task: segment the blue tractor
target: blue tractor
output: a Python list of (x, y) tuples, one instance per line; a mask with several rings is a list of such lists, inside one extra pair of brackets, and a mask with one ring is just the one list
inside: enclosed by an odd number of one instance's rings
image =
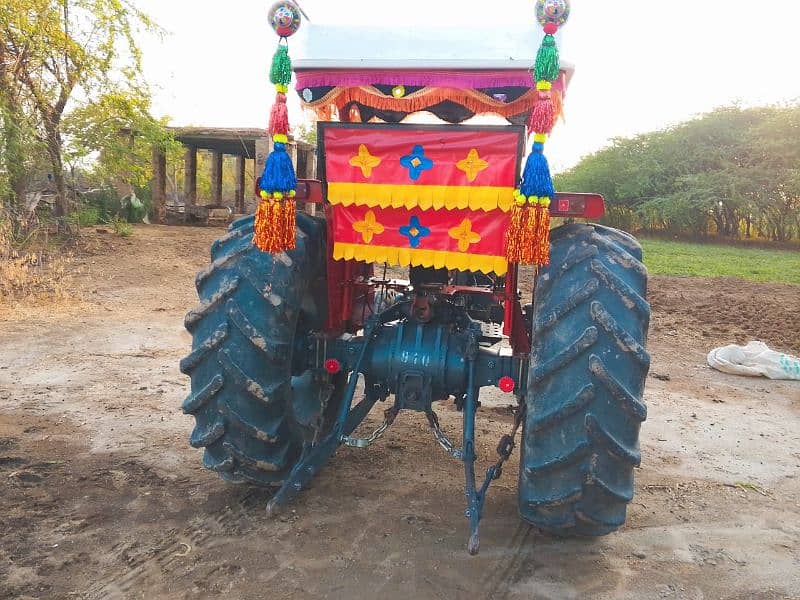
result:
[[(180, 367), (191, 379), (191, 391), (182, 408), (197, 420), (189, 443), (204, 450), (204, 465), (227, 480), (276, 488), (267, 508), (273, 513), (306, 486), (341, 445), (367, 449), (404, 410), (424, 412), (441, 446), (465, 467), (470, 554), (479, 551), (478, 527), (488, 487), (499, 476), (521, 430), (518, 502), (522, 519), (554, 535), (600, 536), (622, 527), (634, 488), (634, 468), (640, 464), (639, 429), (647, 414), (642, 398), (649, 362), (646, 343), (650, 311), (646, 298), (647, 276), (639, 243), (627, 233), (585, 221), (603, 215), (603, 198), (592, 194), (524, 192), (533, 176), (521, 165), (529, 133), (533, 133), (533, 161), (543, 142), (540, 109), (556, 118), (572, 69), (564, 63), (545, 80), (532, 75), (531, 42), (554, 37), (545, 18), (545, 32), (504, 40), (523, 49), (468, 47), (483, 58), (456, 53), (450, 36), (431, 36), (421, 45), (419, 31), (400, 33), (417, 41), (392, 38), (376, 30), (310, 32), (305, 56), (293, 65), (300, 102), (317, 117), (317, 179), (298, 182), (293, 202), (315, 206), (314, 214), (299, 209), (291, 216), (296, 226), (285, 249), (266, 253), (254, 245), (254, 237), (275, 233), (259, 227), (256, 215), (240, 219), (211, 247), (211, 264), (196, 276), (200, 305), (185, 317), (194, 345)], [(496, 387), (515, 399), (515, 423), (498, 447), (498, 458), (481, 479), (476, 479), (475, 419), (482, 387)], [(458, 448), (443, 432), (433, 407), (449, 401), (463, 414), (462, 440)], [(378, 402), (386, 404), (383, 423), (369, 436), (355, 437), (355, 430)], [(485, 113), (506, 125), (462, 123)]]

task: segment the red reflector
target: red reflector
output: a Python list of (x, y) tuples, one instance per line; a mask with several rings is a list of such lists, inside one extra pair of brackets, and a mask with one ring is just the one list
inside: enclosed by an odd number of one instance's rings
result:
[(324, 366), (325, 370), (330, 374), (334, 374), (338, 373), (341, 369), (341, 364), (336, 358), (326, 359)]
[(605, 210), (603, 197), (598, 194), (571, 193), (557, 192), (550, 208), (551, 214), (562, 217), (573, 217), (593, 219), (599, 218), (603, 216)]
[(515, 382), (513, 378), (509, 376), (503, 376), (498, 382), (498, 386), (503, 392), (508, 393), (512, 392), (515, 388)]

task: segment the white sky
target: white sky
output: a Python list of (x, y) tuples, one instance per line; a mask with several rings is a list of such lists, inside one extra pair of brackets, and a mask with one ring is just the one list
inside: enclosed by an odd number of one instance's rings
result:
[[(548, 155), (555, 170), (568, 167), (614, 138), (665, 127), (721, 105), (738, 102), (746, 106), (800, 99), (800, 33), (800, 3), (793, 0), (699, 0), (680, 2), (673, 0), (573, 0), (571, 17), (564, 29), (564, 58), (577, 66), (565, 106), (566, 122), (558, 125), (548, 145)], [(154, 110), (157, 116), (170, 115), (173, 124), (230, 127), (266, 127), (271, 97), (266, 72), (277, 41), (265, 18), (272, 0), (134, 0), (168, 32), (164, 40), (142, 39), (146, 75), (154, 89)], [(315, 24), (389, 24), (408, 28), (423, 18), (425, 25), (476, 25), (488, 22), (486, 36), (503, 36), (503, 23), (532, 20), (534, 0), (479, 1), (475, 0), (300, 0), (303, 7)], [(290, 114), (294, 125), (303, 120), (297, 102)]]

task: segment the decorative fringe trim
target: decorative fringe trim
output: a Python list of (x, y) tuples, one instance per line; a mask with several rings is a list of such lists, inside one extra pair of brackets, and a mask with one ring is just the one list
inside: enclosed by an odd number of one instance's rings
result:
[(498, 209), (508, 213), (514, 202), (514, 189), (510, 187), (471, 186), (401, 185), (336, 182), (328, 182), (328, 200), (332, 205), (403, 208), (410, 209), (418, 208), (422, 210), (457, 209), (465, 209), (489, 211)]
[(278, 199), (268, 196), (262, 198), (257, 209), (255, 217), (253, 244), (262, 251), (273, 253), (277, 253), (296, 248), (296, 202), (292, 199)]
[[(349, 103), (356, 102), (376, 109), (409, 113), (421, 111), (447, 100), (454, 102), (477, 114), (484, 113), (494, 113), (504, 117), (514, 116), (532, 110), (539, 98), (538, 90), (532, 89), (510, 103), (504, 103), (472, 90), (461, 90), (449, 88), (427, 88), (408, 94), (401, 98), (388, 97), (372, 86), (335, 88), (318, 100), (304, 104), (305, 107), (316, 111), (333, 103), (341, 115)], [(555, 89), (550, 94), (560, 94)], [(554, 99), (554, 110), (557, 105)]]
[(337, 69), (320, 71), (314, 70), (296, 72), (297, 83), (296, 88), (299, 93), (305, 88), (322, 87), (366, 86), (383, 85), (430, 86), (458, 89), (475, 89), (499, 87), (530, 87), (531, 81), (530, 70), (490, 71), (463, 71), (441, 70), (422, 71), (404, 70), (357, 70)]
[(423, 249), (417, 249), (335, 242), (333, 252), (333, 260), (354, 260), (379, 263), (384, 262), (394, 266), (416, 266), (453, 269), (467, 271), (478, 271), (489, 274), (493, 272), (498, 275), (504, 275), (508, 268), (508, 262), (504, 256), (485, 255)]

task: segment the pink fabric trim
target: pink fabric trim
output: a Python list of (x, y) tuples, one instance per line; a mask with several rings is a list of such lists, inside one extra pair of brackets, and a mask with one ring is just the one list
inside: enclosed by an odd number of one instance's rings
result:
[[(324, 86), (358, 86), (378, 84), (386, 85), (430, 86), (460, 89), (471, 89), (495, 87), (523, 87), (534, 88), (535, 84), (531, 72), (526, 70), (468, 71), (442, 70), (432, 71), (395, 70), (312, 70), (296, 72), (296, 89), (301, 92), (304, 88)], [(563, 90), (563, 73), (553, 85), (555, 89)]]

